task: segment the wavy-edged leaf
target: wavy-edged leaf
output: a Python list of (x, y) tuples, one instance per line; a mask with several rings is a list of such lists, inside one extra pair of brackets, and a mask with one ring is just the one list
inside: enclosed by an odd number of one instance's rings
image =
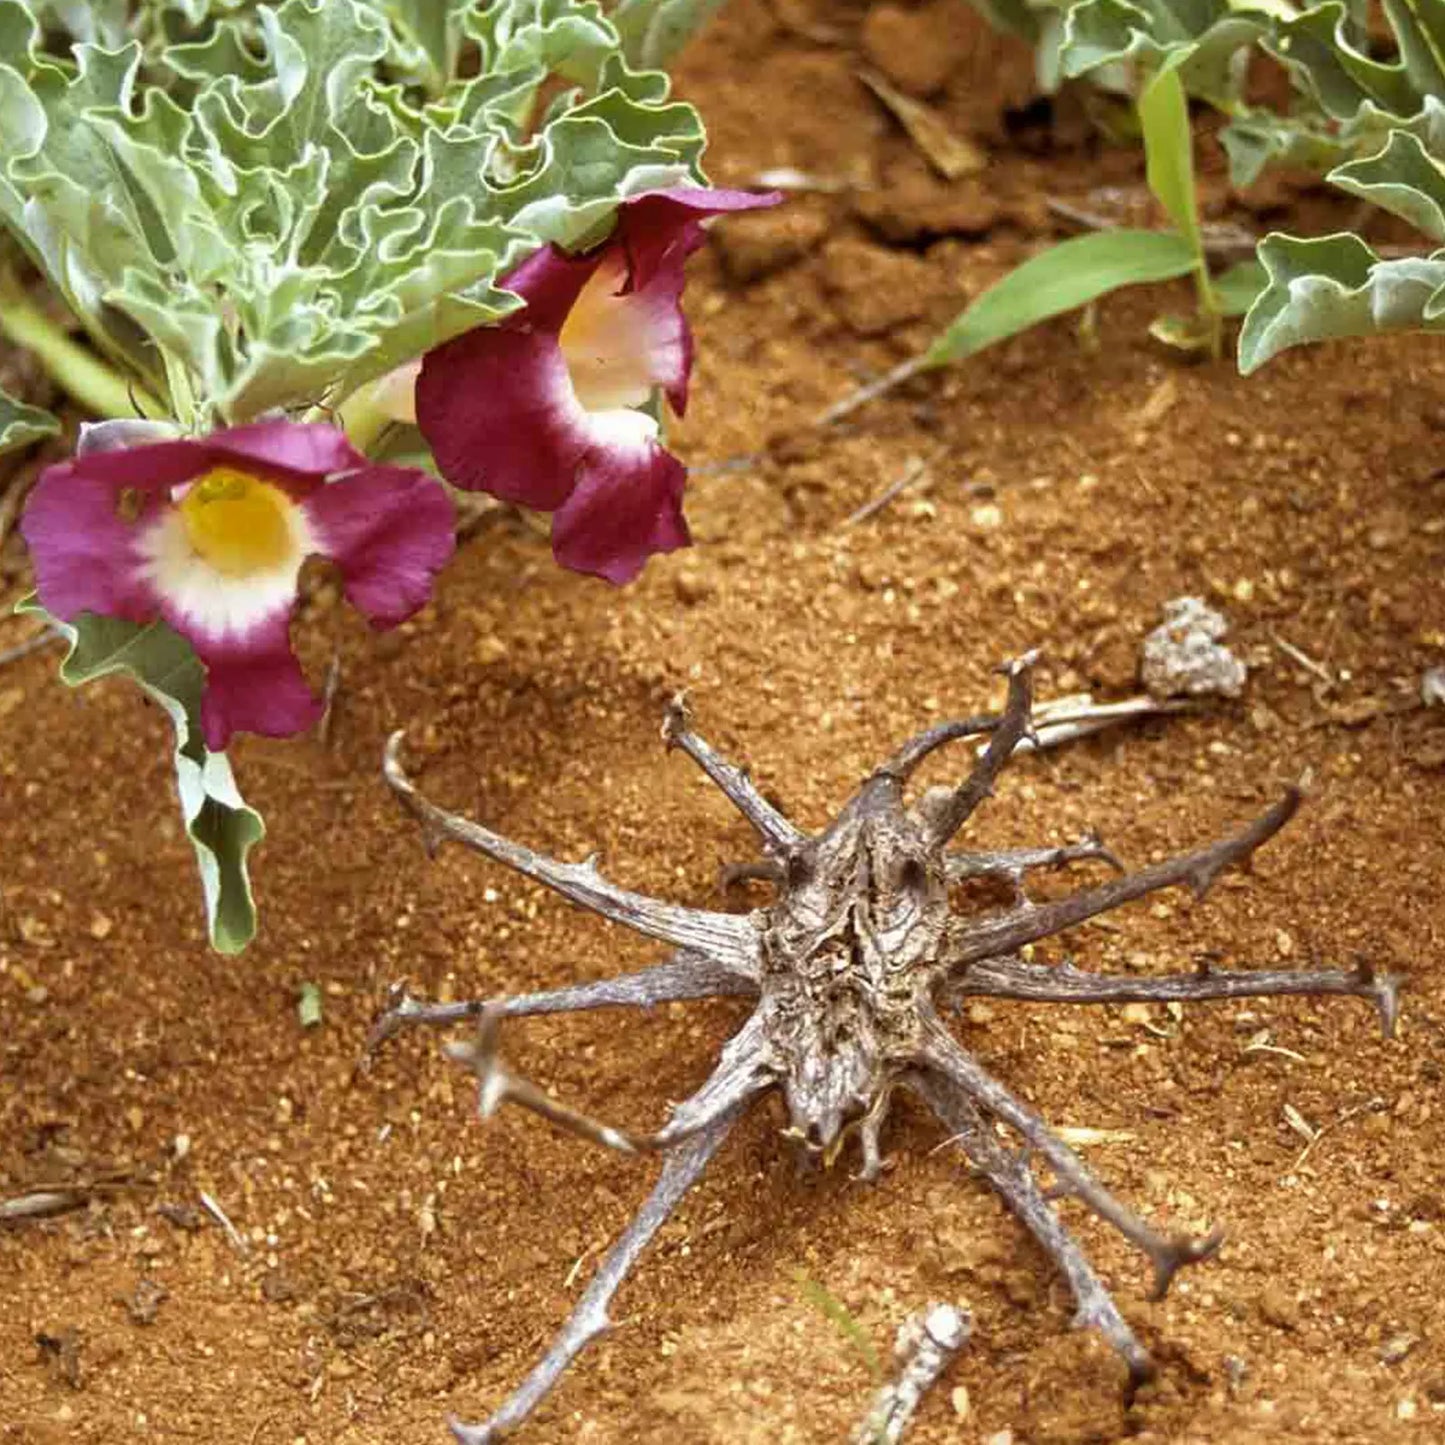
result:
[(42, 409), (25, 404), (0, 391), (0, 454), (18, 448), (58, 433), (61, 427), (58, 419)]
[(630, 63), (642, 69), (661, 70), (721, 8), (726, 0), (620, 0), (611, 15)]
[(925, 354), (924, 365), (934, 367), (956, 361), (1056, 316), (1078, 308), (1124, 286), (1163, 281), (1189, 274), (1196, 266), (1195, 252), (1185, 238), (1173, 232), (1120, 229), (1095, 232), (1071, 238), (1030, 258), (974, 300)]
[(1438, 242), (1445, 241), (1445, 168), (1429, 154), (1416, 136), (1399, 130), (1392, 132), (1385, 147), (1375, 155), (1337, 167), (1328, 176), (1332, 184), (1401, 217)]
[(1233, 6), (1226, 0), (1086, 0), (1068, 7), (1060, 50), (1062, 74), (1074, 78), (1129, 62), (1150, 73), (1168, 64), (1179, 66), (1187, 91), (1218, 105), (1233, 105), (1240, 96), (1244, 77), (1239, 53), (1260, 39), (1268, 24), (1262, 15)]
[(1407, 116), (1418, 111), (1423, 93), (1440, 93), (1445, 87), (1445, 78), (1431, 56), (1433, 44), (1429, 37), (1445, 10), (1445, 0), (1385, 0), (1385, 7), (1405, 60), (1378, 61), (1359, 47), (1360, 36), (1344, 0), (1325, 0), (1292, 17), (1276, 20), (1266, 47), (1305, 79), (1326, 113), (1340, 120), (1351, 120), (1368, 100), (1392, 115)]
[[(72, 624), (50, 619), (71, 644), (60, 677), (72, 687), (114, 673), (128, 674), (169, 715), (175, 730), (175, 768), (182, 817), (197, 859), (211, 944), (223, 954), (237, 954), (250, 942), (256, 930), (256, 914), (247, 869), (247, 854), (265, 835), (263, 819), (241, 798), (226, 753), (210, 753), (202, 739), (198, 717), (205, 670), (188, 643), (161, 622), (145, 626), (84, 612)], [(17, 610), (48, 616), (34, 598), (26, 598)]]
[(1307, 342), (1417, 330), (1445, 331), (1445, 252), (1396, 260), (1381, 260), (1357, 235), (1344, 233), (1315, 239), (1299, 239), (1273, 233), (1262, 240), (1258, 255), (1268, 275), (1268, 284), (1247, 314), (1239, 342), (1239, 367), (1247, 375), (1284, 350)]
[(1218, 135), (1228, 157), (1231, 184), (1240, 189), (1252, 185), (1269, 166), (1276, 165), (1322, 174), (1354, 153), (1354, 142), (1343, 128), (1319, 115), (1307, 111), (1282, 115), (1267, 110), (1240, 108)]

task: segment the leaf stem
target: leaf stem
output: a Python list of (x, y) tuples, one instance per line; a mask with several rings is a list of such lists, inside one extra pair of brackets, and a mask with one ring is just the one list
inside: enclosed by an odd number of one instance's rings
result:
[(0, 335), (35, 355), (50, 376), (78, 403), (102, 418), (129, 418), (138, 414), (155, 420), (167, 416), (166, 408), (140, 385), (130, 382), (105, 361), (73, 340), (64, 328), (32, 301), (21, 284), (8, 268), (0, 267)]
[(1211, 358), (1216, 361), (1222, 358), (1224, 333), (1222, 309), (1211, 278), (1206, 254), (1201, 243), (1197, 251), (1197, 261), (1194, 274), (1196, 284), (1198, 312), (1206, 327)]

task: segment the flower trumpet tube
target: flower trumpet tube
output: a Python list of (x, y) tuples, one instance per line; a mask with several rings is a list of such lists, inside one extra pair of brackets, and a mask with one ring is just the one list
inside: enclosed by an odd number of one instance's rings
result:
[(280, 737), (304, 731), (323, 711), (290, 647), (289, 629), (302, 563), (316, 554), (337, 564), (347, 598), (379, 628), (396, 625), (421, 607), (454, 547), (454, 509), (442, 485), (420, 470), (370, 463), (333, 426), (269, 420), (192, 439), (175, 437), (136, 444), (135, 424), (117, 423), (90, 428), (76, 457), (42, 472), (20, 524), (33, 558), (40, 602), (51, 614), (68, 621), (87, 611), (143, 624), (161, 619), (190, 642), (207, 671), (201, 718), (206, 745), (219, 752), (239, 730)]
[(686, 257), (702, 243), (702, 221), (712, 214), (775, 204), (781, 196), (684, 188), (645, 194), (622, 204), (613, 235), (590, 251), (571, 257), (552, 244), (534, 253), (501, 283), (526, 304), (498, 325), (473, 329), (426, 354), (415, 385), (415, 416), (443, 475), (455, 485), (553, 514), (553, 553), (561, 565), (622, 584), (636, 576), (650, 555), (687, 545), (690, 540), (682, 506), (686, 468), (660, 444), (658, 419), (644, 410), (659, 389), (678, 415), (685, 411), (693, 343), (680, 305)]

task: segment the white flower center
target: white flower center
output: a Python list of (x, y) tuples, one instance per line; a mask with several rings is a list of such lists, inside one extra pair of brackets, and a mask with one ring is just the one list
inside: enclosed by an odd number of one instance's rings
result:
[(619, 248), (599, 265), (580, 292), (559, 334), (559, 342), (577, 398), (586, 411), (596, 412), (643, 405), (650, 398), (655, 380), (650, 351), (653, 343), (645, 307), (634, 295), (620, 294), (626, 278), (626, 260)]

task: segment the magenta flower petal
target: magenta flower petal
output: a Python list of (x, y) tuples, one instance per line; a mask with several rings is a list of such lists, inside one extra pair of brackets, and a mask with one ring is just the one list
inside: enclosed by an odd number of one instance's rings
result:
[(772, 207), (784, 200), (781, 192), (758, 193), (732, 190), (679, 187), (639, 195), (622, 205), (615, 239), (626, 248), (634, 286), (648, 288), (660, 268), (679, 265), (702, 244), (704, 237), (702, 222), (717, 214)]
[(443, 489), (425, 473), (387, 466), (372, 466), (311, 494), (303, 504), (319, 552), (338, 564), (348, 600), (378, 626), (394, 626), (420, 608), (429, 597), (435, 577), (455, 549), (455, 507)]
[(582, 256), (571, 256), (553, 244), (545, 245), (508, 273), (501, 283), (502, 287), (526, 301), (525, 311), (511, 314), (500, 324), (504, 329), (559, 332), (582, 291), (602, 260), (607, 244)]
[(343, 431), (333, 426), (300, 424), (277, 418), (217, 432), (196, 443), (207, 448), (210, 466), (227, 463), (256, 464), (264, 471), (288, 472), (313, 481), (366, 466), (368, 460), (350, 445)]
[(561, 565), (620, 584), (633, 580), (650, 556), (690, 545), (690, 536), (681, 507), (687, 469), (651, 437), (640, 437), (593, 450), (588, 456), (572, 494), (554, 517), (552, 536), (553, 554)]
[[(32, 556), (41, 604), (58, 619), (71, 620), (83, 610), (144, 624), (156, 616), (152, 595), (139, 576), (140, 559), (134, 547), (136, 526), (121, 517), (116, 487), (86, 475), (74, 475), (74, 464), (47, 467), (29, 498), (19, 527)], [(144, 516), (153, 514), (158, 504), (154, 498), (136, 499)]]
[(416, 417), (444, 477), (460, 488), (486, 491), (507, 501), (541, 510), (554, 510), (570, 495), (588, 440), (581, 426), (586, 417), (576, 400), (555, 334), (515, 330), (506, 326), (474, 329), (427, 354), (416, 386)]
[[(209, 636), (186, 633), (208, 673), (201, 708), (201, 726), (206, 745), (213, 753), (225, 750), (234, 732), (245, 731), (272, 737), (288, 737), (307, 730), (319, 720), (325, 707), (309, 686), (289, 645), (289, 607), (253, 624), (244, 634)], [(166, 620), (179, 631), (186, 629), (186, 618), (167, 615)]]
[(623, 248), (628, 259), (631, 290), (649, 310), (670, 306), (675, 317), (677, 340), (666, 370), (659, 369), (656, 378), (676, 415), (685, 415), (693, 354), (693, 338), (680, 306), (686, 260), (704, 241), (702, 221), (715, 214), (766, 207), (781, 203), (782, 194), (676, 188), (643, 195), (623, 206), (614, 242)]

